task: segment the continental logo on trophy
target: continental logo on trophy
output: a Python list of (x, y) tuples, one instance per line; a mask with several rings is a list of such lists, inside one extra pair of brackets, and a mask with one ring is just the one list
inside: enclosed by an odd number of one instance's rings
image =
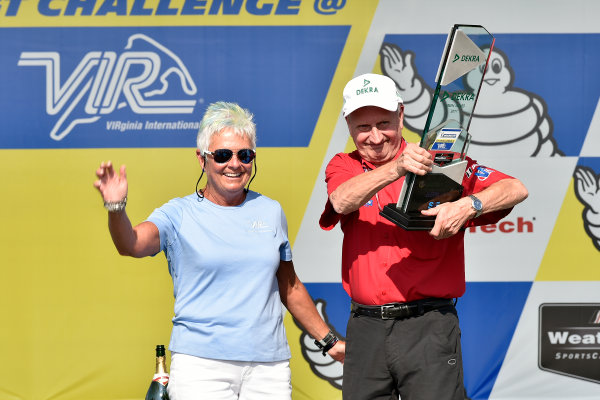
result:
[[(418, 176), (411, 173), (407, 174), (397, 203), (392, 203), (385, 206), (380, 214), (405, 229), (410, 230), (429, 230), (434, 226), (435, 217), (421, 215), (421, 211), (434, 207), (442, 203), (454, 201), (461, 197), (463, 188), (461, 183), (467, 166), (466, 154), (470, 140), (468, 130), (473, 112), (486, 70), (489, 57), (492, 51), (495, 39), (486, 29), (478, 25), (454, 25), (449, 33), (437, 73), (436, 85), (420, 145), (432, 154), (434, 162), (433, 171), (423, 176)], [(434, 120), (437, 126), (431, 128)]]

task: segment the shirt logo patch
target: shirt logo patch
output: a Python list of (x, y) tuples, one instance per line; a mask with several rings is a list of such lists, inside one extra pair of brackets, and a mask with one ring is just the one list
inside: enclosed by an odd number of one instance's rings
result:
[(494, 171), (494, 170), (481, 166), (479, 166), (475, 173), (479, 180), (483, 181), (487, 179)]
[(259, 220), (256, 220), (251, 223), (250, 227), (250, 231), (253, 232), (270, 232), (272, 231), (271, 227), (267, 226), (269, 225), (263, 221)]
[(469, 167), (465, 172), (465, 174), (467, 177), (468, 178), (470, 177), (474, 170), (476, 170), (479, 165), (480, 164), (475, 163)]

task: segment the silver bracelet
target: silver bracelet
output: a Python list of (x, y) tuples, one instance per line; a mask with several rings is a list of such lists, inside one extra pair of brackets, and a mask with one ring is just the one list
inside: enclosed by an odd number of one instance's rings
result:
[(127, 197), (125, 197), (121, 200), (116, 202), (109, 202), (105, 201), (104, 204), (104, 208), (110, 212), (119, 212), (124, 210), (126, 206), (127, 201)]

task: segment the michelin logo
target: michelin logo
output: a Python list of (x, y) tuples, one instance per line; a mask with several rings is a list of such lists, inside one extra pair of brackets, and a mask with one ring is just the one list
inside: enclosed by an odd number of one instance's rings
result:
[(575, 170), (574, 174), (575, 186), (575, 194), (577, 198), (585, 207), (583, 213), (583, 218), (585, 230), (589, 237), (591, 238), (596, 249), (600, 251), (600, 173), (596, 174), (591, 168), (583, 166), (578, 166)]
[[(101, 117), (128, 106), (135, 114), (192, 114), (197, 100), (188, 98), (176, 99), (160, 99), (169, 89), (169, 84), (174, 81), (180, 84), (183, 92), (190, 97), (197, 94), (197, 88), (181, 59), (170, 50), (153, 39), (143, 34), (134, 34), (129, 37), (124, 52), (118, 53), (111, 51), (91, 51), (86, 54), (65, 81), (61, 82), (60, 69), (61, 55), (57, 52), (21, 52), (18, 66), (29, 66), (46, 67), (46, 113), (53, 116), (57, 115), (58, 119), (50, 133), (52, 139), (59, 141), (66, 137), (78, 124), (89, 124), (98, 121)], [(152, 51), (135, 51), (134, 46), (149, 45)]]
[[(523, 88), (513, 86), (519, 71), (514, 71), (510, 65), (508, 56), (495, 46), (488, 62), (488, 69), (482, 82), (476, 111), (471, 116), (461, 111), (451, 117), (461, 125), (471, 118), (469, 130), (473, 132), (485, 132), (485, 135), (474, 136), (469, 145), (469, 154), (478, 158), (482, 156), (492, 156), (502, 153), (514, 156), (545, 157), (564, 156), (555, 139), (553, 125), (545, 100), (540, 96)], [(426, 124), (429, 106), (433, 98), (434, 91), (419, 74), (414, 60), (415, 52), (408, 50), (403, 50), (394, 43), (383, 43), (380, 52), (382, 73), (394, 80), (402, 98), (411, 100), (405, 103), (404, 126), (415, 132), (421, 132)], [(475, 100), (474, 91), (478, 87), (481, 72), (478, 68), (465, 75), (466, 87), (471, 92), (440, 93), (440, 99), (443, 103), (443, 110), (437, 110), (430, 125), (435, 127), (449, 115), (463, 109), (460, 102), (471, 102)], [(464, 61), (473, 61), (473, 58), (465, 57)], [(490, 48), (482, 49), (487, 55)]]

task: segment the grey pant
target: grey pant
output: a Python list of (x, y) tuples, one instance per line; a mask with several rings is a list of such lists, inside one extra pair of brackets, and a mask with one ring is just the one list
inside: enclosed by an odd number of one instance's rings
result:
[(465, 400), (459, 326), (455, 308), (449, 305), (441, 309), (428, 312), (421, 316), (394, 320), (384, 320), (351, 313), (347, 328), (343, 382), (343, 400), (397, 400), (399, 395), (404, 400)]

